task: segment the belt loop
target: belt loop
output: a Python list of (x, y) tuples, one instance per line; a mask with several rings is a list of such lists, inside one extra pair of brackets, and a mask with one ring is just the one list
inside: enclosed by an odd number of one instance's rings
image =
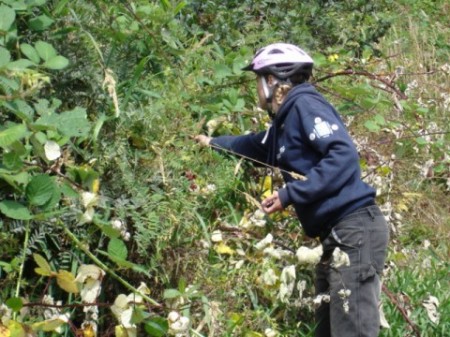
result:
[(372, 221), (376, 220), (375, 219), (374, 213), (373, 212), (370, 206), (369, 208), (368, 206), (367, 210), (371, 217)]

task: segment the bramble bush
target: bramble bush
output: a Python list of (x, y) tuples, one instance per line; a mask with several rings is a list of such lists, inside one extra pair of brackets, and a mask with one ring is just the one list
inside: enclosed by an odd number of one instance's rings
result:
[[(440, 238), (448, 236), (449, 141), (448, 130), (448, 63), (447, 28), (438, 8), (445, 12), (446, 4), (403, 0), (395, 4), (387, 1), (375, 4), (319, 1), (297, 3), (286, 1), (246, 1), (221, 3), (198, 1), (91, 1), (0, 0), (0, 185), (0, 305), (0, 336), (52, 335), (151, 336), (312, 336), (314, 303), (328, 298), (312, 296), (312, 266), (321, 253), (317, 240), (305, 238), (291, 210), (267, 218), (258, 209), (258, 202), (270, 189), (265, 170), (239, 159), (196, 147), (190, 137), (198, 133), (233, 134), (266, 129), (269, 119), (255, 107), (254, 78), (240, 71), (259, 46), (282, 39), (301, 45), (313, 55), (317, 66), (312, 83), (332, 100), (344, 117), (360, 151), (364, 179), (378, 188), (378, 200), (391, 224), (392, 238), (385, 278), (384, 307), (389, 328), (382, 331), (383, 336), (413, 335), (444, 336), (449, 325), (442, 319), (449, 311), (446, 281), (448, 245)], [(343, 288), (342, 305), (348, 295)], [(276, 175), (275, 187), (282, 182)]]

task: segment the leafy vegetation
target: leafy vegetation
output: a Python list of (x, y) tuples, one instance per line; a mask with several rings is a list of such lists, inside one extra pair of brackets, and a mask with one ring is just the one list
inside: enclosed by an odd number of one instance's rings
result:
[(265, 170), (244, 161), (199, 148), (190, 138), (197, 133), (234, 134), (265, 129), (268, 118), (256, 108), (254, 78), (240, 70), (259, 46), (281, 40), (299, 44), (312, 54), (317, 65), (312, 83), (332, 101), (344, 117), (360, 151), (364, 180), (378, 188), (378, 201), (390, 222), (392, 235), (383, 290), (384, 312), (390, 327), (382, 330), (382, 336), (444, 336), (449, 327), (448, 252), (450, 170), (449, 113), (449, 35), (448, 3), (444, 1), (257, 1), (134, 1), (0, 0), (0, 336), (168, 336), (313, 336), (313, 266), (304, 256), (316, 257), (318, 241), (305, 237), (291, 210), (267, 218), (256, 205), (269, 188)]

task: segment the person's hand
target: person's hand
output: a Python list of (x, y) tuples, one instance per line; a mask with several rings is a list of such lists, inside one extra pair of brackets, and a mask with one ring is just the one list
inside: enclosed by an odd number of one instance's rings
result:
[(205, 135), (197, 135), (193, 137), (194, 140), (202, 146), (209, 146), (211, 139), (212, 138)]
[(265, 213), (270, 214), (283, 209), (283, 207), (279, 198), (278, 193), (276, 190), (272, 195), (263, 200), (261, 204)]

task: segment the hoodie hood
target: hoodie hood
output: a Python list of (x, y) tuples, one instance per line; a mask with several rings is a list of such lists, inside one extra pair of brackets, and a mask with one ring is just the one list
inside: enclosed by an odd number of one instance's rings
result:
[(299, 95), (305, 94), (314, 95), (321, 97), (320, 95), (312, 84), (308, 82), (305, 82), (294, 87), (290, 90), (284, 101), (280, 107), (278, 112), (275, 116), (274, 120), (274, 125), (281, 125), (286, 118), (288, 114), (291, 110), (297, 99)]

